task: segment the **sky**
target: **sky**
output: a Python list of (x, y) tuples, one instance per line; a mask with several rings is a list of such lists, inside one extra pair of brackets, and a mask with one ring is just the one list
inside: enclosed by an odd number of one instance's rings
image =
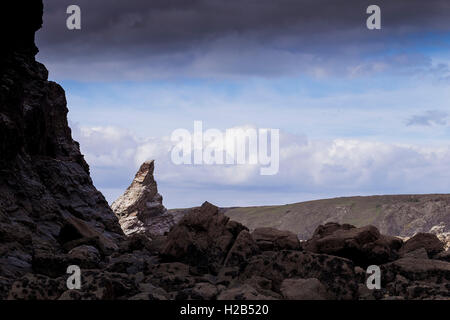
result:
[[(449, 193), (450, 186), (450, 2), (441, 0), (420, 1), (308, 0), (217, 0), (87, 1), (44, 0), (44, 25), (35, 38), (40, 51), (36, 58), (49, 68), (49, 78), (61, 84), (66, 91), (72, 132), (89, 164), (94, 183), (111, 203), (127, 188), (140, 164), (149, 159), (156, 159), (155, 177), (167, 208), (198, 206), (206, 200), (220, 206), (236, 206), (281, 204), (339, 196), (418, 193)], [(212, 166), (174, 165), (169, 154), (174, 143), (169, 139), (173, 131), (182, 127), (192, 132), (195, 120), (201, 120), (205, 129), (214, 128), (224, 131), (229, 128), (272, 128), (280, 130), (280, 167), (277, 175), (261, 176), (256, 165)], [(367, 7), (376, 3), (381, 9), (381, 30), (370, 30), (366, 27)], [(81, 8), (81, 30), (68, 30), (66, 8), (75, 3)]]

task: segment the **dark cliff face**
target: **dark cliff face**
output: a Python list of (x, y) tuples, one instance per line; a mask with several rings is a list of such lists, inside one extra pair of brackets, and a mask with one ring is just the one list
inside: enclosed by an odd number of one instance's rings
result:
[(0, 54), (15, 52), (19, 51), (28, 53), (32, 55), (36, 54), (38, 51), (34, 42), (34, 36), (36, 31), (42, 26), (43, 6), (42, 0), (17, 0), (15, 1), (3, 1), (0, 5), (0, 27), (2, 47), (3, 47)]
[(28, 272), (34, 272), (38, 267), (35, 263), (42, 254), (57, 254), (66, 252), (78, 244), (89, 242), (96, 244), (105, 252), (115, 248), (118, 239), (122, 239), (123, 235), (117, 220), (101, 193), (96, 190), (89, 175), (89, 168), (80, 151), (78, 143), (73, 141), (67, 119), (68, 112), (64, 90), (57, 84), (47, 80), (48, 74), (45, 66), (34, 60), (37, 49), (34, 43), (34, 34), (42, 24), (42, 1), (16, 1), (7, 8), (0, 4), (2, 39), (3, 44), (0, 55), (0, 289), (3, 284)]

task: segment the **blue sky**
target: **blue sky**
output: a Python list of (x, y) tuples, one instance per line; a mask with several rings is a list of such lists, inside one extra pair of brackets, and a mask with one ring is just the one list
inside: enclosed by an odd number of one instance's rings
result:
[[(327, 27), (327, 22), (320, 16), (314, 21), (321, 29), (311, 35), (301, 31), (297, 38), (293, 31), (300, 30), (297, 22), (268, 31), (257, 25), (239, 32), (222, 31), (199, 40), (195, 38), (171, 43), (170, 37), (157, 46), (136, 36), (137, 40), (122, 47), (105, 42), (102, 46), (93, 41), (108, 30), (101, 28), (76, 35), (71, 42), (69, 33), (60, 41), (53, 41), (49, 30), (60, 18), (56, 4), (52, 3), (47, 13), (48, 23), (37, 36), (42, 45), (37, 59), (46, 63), (51, 79), (60, 83), (66, 91), (71, 128), (90, 166), (95, 184), (111, 202), (125, 190), (141, 162), (151, 158), (156, 159), (156, 178), (166, 206), (172, 208), (198, 205), (207, 200), (222, 206), (281, 204), (334, 196), (407, 193), (445, 193), (450, 189), (450, 69), (450, 32), (433, 10), (425, 17), (415, 17), (422, 25), (406, 19), (378, 31), (368, 31), (363, 23), (355, 25), (337, 21), (338, 28)], [(260, 177), (254, 167), (239, 168), (176, 166), (170, 162), (170, 133), (179, 127), (192, 131), (194, 120), (201, 120), (206, 128), (224, 129), (235, 127), (275, 128), (281, 130), (281, 153), (280, 174), (269, 177)], [(158, 30), (153, 30), (152, 36), (157, 38)], [(140, 18), (134, 12), (133, 21)]]

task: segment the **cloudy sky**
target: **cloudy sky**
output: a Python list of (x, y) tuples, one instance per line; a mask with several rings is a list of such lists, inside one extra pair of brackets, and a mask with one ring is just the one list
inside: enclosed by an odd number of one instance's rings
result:
[[(166, 206), (170, 208), (198, 205), (207, 200), (221, 206), (281, 204), (335, 196), (410, 193), (447, 193), (450, 189), (450, 2), (443, 0), (391, 0), (387, 1), (339, 0), (144, 0), (110, 1), (45, 0), (44, 26), (37, 34), (38, 60), (46, 64), (52, 80), (59, 82), (66, 90), (71, 128), (90, 165), (94, 182), (110, 202), (120, 195), (129, 184), (139, 164), (148, 159), (156, 159), (156, 178)], [(195, 119), (203, 121), (204, 129), (243, 127), (280, 129), (280, 170), (276, 176), (260, 176), (258, 166), (176, 166), (170, 160), (170, 134), (180, 127), (192, 131)], [(82, 30), (66, 29), (66, 8), (73, 3), (79, 5), (82, 13)], [(382, 30), (368, 30), (366, 8), (373, 3), (381, 7)]]

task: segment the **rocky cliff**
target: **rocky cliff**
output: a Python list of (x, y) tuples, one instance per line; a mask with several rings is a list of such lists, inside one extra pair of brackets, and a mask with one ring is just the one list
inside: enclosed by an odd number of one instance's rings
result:
[(34, 43), (34, 34), (42, 24), (42, 3), (38, 1), (15, 1), (9, 8), (2, 4), (0, 17), (2, 34), (8, 32), (2, 39), (3, 44), (0, 54), (0, 287), (7, 287), (12, 280), (27, 273), (39, 271), (46, 264), (45, 260), (50, 256), (65, 253), (82, 244), (95, 242), (105, 253), (111, 250), (117, 249), (117, 241), (123, 238), (123, 234), (113, 213), (101, 193), (96, 190), (89, 175), (89, 168), (80, 152), (78, 143), (73, 141), (67, 119), (68, 112), (64, 90), (57, 84), (48, 80), (48, 72), (44, 66), (35, 60), (35, 55), (38, 51)]

